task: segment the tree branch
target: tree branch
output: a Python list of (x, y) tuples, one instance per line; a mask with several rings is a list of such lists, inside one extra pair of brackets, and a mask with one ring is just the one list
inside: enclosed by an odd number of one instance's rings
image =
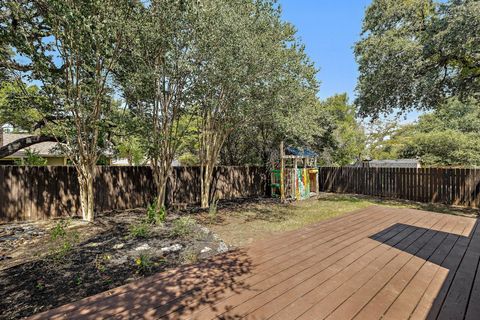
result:
[(19, 139), (15, 141), (4, 146), (0, 147), (0, 159), (7, 157), (22, 149), (39, 143), (46, 142), (58, 142), (56, 138), (50, 136), (46, 136), (40, 135), (42, 136), (31, 136)]
[(44, 127), (50, 122), (56, 124), (56, 121), (61, 120), (66, 120), (71, 118), (67, 116), (61, 116), (51, 115), (45, 117), (39, 121), (33, 126), (33, 130), (35, 130), (40, 129)]

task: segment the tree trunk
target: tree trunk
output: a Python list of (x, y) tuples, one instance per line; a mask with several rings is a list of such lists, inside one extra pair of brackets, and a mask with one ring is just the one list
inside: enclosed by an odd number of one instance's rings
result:
[(168, 177), (161, 175), (156, 179), (157, 195), (156, 202), (157, 208), (160, 208), (165, 206), (166, 194), (166, 186), (168, 178)]
[(95, 168), (94, 166), (82, 166), (82, 172), (78, 172), (78, 179), (80, 187), (80, 199), (82, 215), (83, 220), (92, 222), (94, 219), (94, 192), (93, 188)]
[(206, 103), (203, 105), (205, 107), (200, 128), (200, 146), (199, 154), (201, 170), (201, 208), (208, 208), (210, 200), (210, 190), (213, 179), (213, 171), (219, 157), (223, 145), (233, 130), (228, 124), (222, 116), (225, 109), (225, 101), (222, 100), (224, 96), (223, 93), (219, 99), (218, 106), (213, 108)]
[(166, 191), (168, 179), (171, 169), (171, 164), (170, 157), (166, 157), (169, 159), (161, 159), (163, 160), (156, 159), (152, 159), (152, 170), (156, 187), (157, 188), (157, 192), (156, 203), (158, 209), (165, 206), (166, 195)]
[(209, 163), (206, 163), (201, 166), (201, 208), (205, 208), (204, 209), (209, 207), (210, 194), (210, 190), (212, 178), (212, 171)]
[(222, 147), (226, 137), (228, 136), (228, 132), (226, 133), (222, 132), (218, 133), (214, 133), (210, 132), (203, 137), (202, 141), (203, 145), (201, 148), (200, 164), (201, 168), (201, 208), (208, 208), (211, 196), (210, 193), (211, 186), (213, 179), (214, 168), (216, 164), (219, 157), (220, 151)]

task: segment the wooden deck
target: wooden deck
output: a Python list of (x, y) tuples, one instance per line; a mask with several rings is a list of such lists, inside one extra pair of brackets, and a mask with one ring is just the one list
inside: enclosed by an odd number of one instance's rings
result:
[(231, 252), (194, 266), (186, 266), (108, 291), (33, 317), (35, 319), (130, 319), (134, 318), (163, 319), (401, 319), (480, 319), (480, 230), (476, 219), (405, 209), (371, 207), (295, 231), (286, 233), (264, 241), (258, 242), (247, 248)]

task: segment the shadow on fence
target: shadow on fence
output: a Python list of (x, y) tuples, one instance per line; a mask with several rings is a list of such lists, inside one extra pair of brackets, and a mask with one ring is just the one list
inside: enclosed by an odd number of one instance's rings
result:
[(419, 168), (365, 168), (343, 167), (321, 167), (319, 171), (319, 178), (320, 190), (324, 192), (345, 193), (359, 194), (416, 201), (427, 203), (439, 203), (476, 208), (480, 208), (480, 169)]
[[(76, 216), (80, 214), (79, 187), (75, 168), (66, 166), (60, 167), (40, 167), (0, 166), (0, 221), (27, 220), (39, 220), (65, 216)], [(155, 199), (156, 190), (150, 167), (120, 167), (98, 166), (94, 184), (95, 200), (95, 211), (100, 212), (145, 207)], [(218, 167), (214, 172), (214, 181), (211, 194), (220, 199), (228, 199), (265, 196), (266, 178), (265, 169), (261, 167)], [(181, 204), (196, 204), (200, 202), (200, 167), (175, 167), (167, 186), (167, 205)]]

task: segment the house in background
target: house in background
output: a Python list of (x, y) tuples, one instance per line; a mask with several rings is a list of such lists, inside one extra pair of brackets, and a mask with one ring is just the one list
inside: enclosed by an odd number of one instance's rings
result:
[[(60, 166), (67, 165), (68, 158), (64, 155), (61, 152), (57, 142), (42, 142), (20, 150), (13, 154), (7, 157), (0, 160), (0, 165), (14, 165), (18, 161), (26, 157), (26, 148), (39, 154), (38, 155), (47, 160), (47, 165), (56, 166)], [(33, 136), (32, 134), (24, 133), (8, 133), (3, 131), (5, 130), (0, 130), (0, 147), (4, 146), (17, 140), (31, 136)]]
[(364, 160), (358, 163), (358, 162), (354, 165), (355, 167), (378, 168), (421, 168), (421, 162), (417, 159), (398, 159), (394, 160)]
[[(114, 158), (113, 160), (112, 158), (110, 165), (115, 166), (130, 166), (135, 165), (130, 163), (129, 163), (128, 159), (124, 158)], [(179, 160), (175, 159), (172, 162), (172, 166), (175, 167), (183, 166)], [(150, 161), (145, 160), (145, 163), (141, 165), (150, 165)]]
[[(36, 153), (47, 161), (45, 165), (54, 166), (60, 166), (69, 165), (68, 157), (62, 153), (58, 142), (42, 142), (20, 150), (15, 153), (0, 160), (0, 165), (16, 165), (21, 160), (27, 157), (27, 149)], [(11, 128), (0, 127), (0, 148), (15, 141), (24, 138), (34, 136), (33, 134), (27, 133), (16, 133), (8, 132)], [(114, 158), (114, 154), (111, 148), (104, 152), (97, 164), (100, 165), (125, 166), (129, 166), (131, 165), (126, 158)], [(182, 166), (179, 160), (175, 159), (172, 163), (172, 166)], [(142, 165), (149, 165), (148, 160)]]

